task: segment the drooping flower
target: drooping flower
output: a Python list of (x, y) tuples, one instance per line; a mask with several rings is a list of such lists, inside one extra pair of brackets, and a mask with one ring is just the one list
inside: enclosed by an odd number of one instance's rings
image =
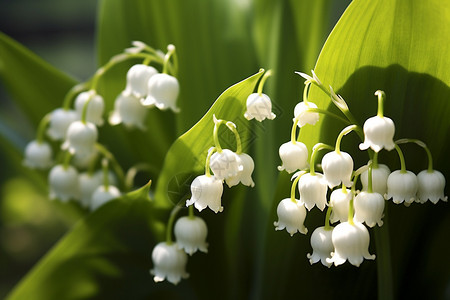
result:
[(315, 125), (319, 119), (319, 114), (320, 113), (307, 111), (310, 108), (317, 108), (317, 105), (313, 103), (308, 101), (306, 104), (302, 101), (297, 104), (294, 109), (294, 120), (298, 118), (298, 127), (302, 127), (307, 124)]
[(331, 259), (327, 259), (327, 262), (332, 263), (336, 266), (343, 264), (348, 260), (351, 264), (357, 267), (366, 259), (372, 260), (375, 259), (375, 255), (370, 255), (368, 249), (370, 241), (369, 233), (366, 227), (362, 223), (356, 222), (353, 225), (348, 222), (339, 223), (333, 230), (332, 235), (332, 240), (335, 250), (332, 254)]
[(182, 278), (185, 279), (189, 277), (189, 275), (185, 270), (188, 258), (186, 253), (180, 249), (176, 243), (159, 242), (154, 248), (152, 252), (153, 269), (150, 270), (150, 272), (154, 277), (154, 282), (160, 282), (166, 280), (176, 285)]
[(237, 176), (239, 172), (243, 171), (243, 165), (239, 156), (234, 152), (228, 149), (223, 149), (222, 151), (213, 153), (210, 158), (210, 167), (214, 175), (218, 179), (223, 180), (228, 178)]
[(174, 77), (170, 75), (162, 73), (160, 73), (152, 76), (148, 82), (147, 97), (140, 102), (145, 106), (150, 106), (148, 107), (156, 106), (158, 109), (163, 110), (171, 109), (175, 112), (179, 112), (179, 108), (176, 107), (176, 102), (179, 92), (179, 85), (178, 80)]
[(333, 264), (329, 261), (331, 258), (331, 253), (334, 252), (334, 246), (332, 241), (332, 237), (333, 227), (327, 229), (323, 226), (315, 229), (311, 236), (310, 243), (313, 250), (312, 254), (307, 253), (307, 257), (309, 260), (311, 265), (320, 261), (324, 266), (329, 267)]
[(147, 93), (149, 79), (154, 75), (158, 73), (158, 72), (154, 67), (142, 64), (134, 64), (128, 71), (126, 76), (127, 80), (126, 86), (124, 94), (128, 96), (134, 95), (133, 96), (138, 99), (146, 97)]
[(127, 95), (123, 91), (116, 99), (114, 105), (114, 111), (110, 114), (109, 119), (109, 123), (112, 125), (117, 125), (123, 123), (126, 127), (131, 128), (135, 127), (143, 130), (147, 129), (144, 123), (148, 110), (147, 107), (143, 106), (138, 98), (132, 94)]
[(279, 155), (282, 161), (282, 165), (278, 167), (279, 171), (285, 170), (289, 173), (295, 172), (296, 170), (300, 170), (306, 168), (308, 164), (307, 162), (308, 156), (308, 151), (306, 145), (301, 142), (293, 142), (289, 141), (281, 145), (279, 149)]
[[(91, 205), (92, 200), (92, 196), (94, 192), (98, 187), (102, 185), (103, 181), (103, 177), (104, 175), (102, 170), (96, 171), (98, 172), (92, 173), (86, 172), (79, 174), (79, 178), (78, 178), (80, 190), (80, 201), (82, 206), (88, 209)], [(109, 176), (108, 180), (110, 184), (115, 185), (116, 183), (116, 177), (110, 171), (108, 175)]]
[(90, 205), (90, 209), (91, 211), (95, 211), (97, 209), (101, 206), (113, 199), (120, 197), (121, 194), (119, 189), (116, 187), (112, 185), (108, 185), (107, 187), (104, 185), (99, 185), (95, 190), (92, 195), (92, 197)]
[(262, 93), (261, 94), (257, 93), (253, 93), (247, 97), (246, 105), (247, 109), (244, 116), (247, 120), (255, 119), (261, 123), (265, 118), (272, 120), (277, 116), (272, 112), (272, 104), (270, 98), (266, 94)]
[(364, 191), (356, 196), (354, 200), (354, 212), (355, 210), (354, 220), (357, 222), (363, 223), (365, 222), (368, 227), (374, 227), (377, 223), (379, 227), (383, 225), (382, 219), (385, 205), (385, 201), (382, 195), (378, 193), (371, 193)]
[(48, 136), (54, 140), (62, 140), (66, 137), (66, 133), (68, 128), (70, 124), (78, 119), (77, 113), (74, 110), (59, 108), (52, 111), (50, 116), (49, 127), (47, 131)]
[(30, 168), (43, 169), (47, 169), (53, 165), (52, 156), (52, 150), (49, 144), (45, 142), (39, 142), (36, 140), (32, 140), (25, 148), (25, 152), (23, 164)]
[(194, 204), (195, 208), (199, 211), (201, 211), (207, 207), (208, 207), (216, 213), (224, 211), (221, 205), (221, 199), (223, 191), (223, 185), (222, 181), (218, 179), (213, 176), (204, 175), (200, 175), (195, 178), (191, 185), (191, 189), (192, 197), (186, 201), (186, 206), (192, 205)]
[(386, 200), (392, 199), (394, 203), (399, 204), (405, 202), (406, 206), (407, 205), (415, 201), (416, 197), (416, 193), (418, 188), (418, 183), (417, 176), (413, 173), (409, 171), (402, 173), (401, 170), (396, 170), (389, 175), (387, 182), (387, 193), (385, 196)]
[(342, 189), (336, 189), (331, 193), (330, 198), (330, 205), (332, 208), (330, 219), (330, 223), (334, 223), (338, 221), (340, 222), (344, 222), (348, 220), (349, 208), (349, 203), (353, 196), (350, 190), (347, 188), (345, 193)]
[(445, 184), (446, 182), (444, 175), (440, 172), (436, 170), (430, 172), (427, 170), (423, 170), (417, 175), (418, 183), (418, 189), (417, 194), (418, 198), (417, 201), (424, 204), (428, 200), (435, 204), (440, 200), (447, 202), (448, 197), (444, 195)]
[(369, 148), (369, 147), (376, 152), (378, 152), (384, 148), (388, 151), (394, 149), (395, 145), (393, 139), (395, 131), (395, 126), (393, 122), (390, 118), (386, 117), (375, 116), (366, 120), (363, 127), (364, 135), (364, 142), (359, 145), (360, 150), (365, 150)]
[(253, 181), (251, 176), (254, 169), (254, 162), (250, 155), (249, 155), (245, 153), (240, 153), (242, 154), (238, 154), (240, 160), (243, 168), (238, 173), (236, 176), (228, 177), (226, 180), (227, 185), (230, 187), (237, 185), (240, 182), (244, 185), (252, 187), (255, 185), (254, 181)]
[(292, 237), (297, 231), (303, 234), (306, 234), (308, 230), (304, 225), (304, 221), (306, 217), (306, 210), (303, 204), (299, 200), (295, 199), (295, 203), (291, 198), (286, 198), (281, 200), (277, 208), (278, 222), (274, 222), (275, 230), (281, 230), (285, 229)]
[(50, 199), (58, 199), (63, 202), (67, 202), (71, 199), (79, 199), (79, 193), (78, 172), (74, 167), (70, 166), (56, 165), (51, 169), (48, 177), (49, 187), (50, 191), (49, 196)]
[(329, 187), (332, 188), (342, 183), (343, 184), (348, 187), (352, 185), (351, 177), (353, 170), (353, 159), (348, 153), (340, 151), (340, 152), (333, 151), (325, 154), (322, 159), (322, 166), (324, 177)]
[[(383, 164), (378, 164), (378, 168), (372, 168), (372, 191), (378, 193), (382, 195), (385, 195), (387, 191), (387, 179), (390, 173), (390, 171), (389, 167)], [(368, 170), (366, 170), (362, 172), (360, 177), (363, 188), (362, 189), (363, 191), (367, 191), (368, 187)]]
[(75, 166), (80, 169), (85, 169), (89, 167), (93, 162), (94, 164), (99, 154), (98, 150), (94, 148), (91, 152), (81, 152), (79, 151), (74, 153), (73, 158), (72, 156), (71, 164)]
[(91, 154), (94, 150), (94, 146), (97, 141), (98, 134), (96, 126), (92, 123), (88, 122), (76, 121), (71, 124), (67, 130), (67, 134), (65, 142), (63, 143), (61, 147), (64, 150), (68, 150), (71, 154), (87, 155)]
[(177, 244), (179, 248), (184, 250), (187, 254), (191, 255), (199, 250), (207, 254), (208, 250), (208, 245), (206, 241), (207, 233), (207, 226), (205, 222), (202, 218), (195, 216), (191, 217), (187, 216), (186, 217), (182, 217), (177, 220), (174, 227), (174, 233), (176, 238)]
[(327, 184), (322, 174), (316, 173), (313, 175), (309, 173), (305, 173), (299, 180), (298, 185), (298, 189), (300, 193), (300, 201), (302, 201), (307, 209), (310, 210), (316, 205), (322, 212), (326, 205)]
[(99, 95), (94, 91), (87, 91), (81, 93), (76, 97), (74, 106), (78, 116), (78, 119), (81, 119), (86, 102), (90, 101), (87, 105), (86, 117), (86, 121), (94, 124), (98, 126), (102, 126), (104, 122), (102, 117), (104, 110), (104, 102), (103, 97)]

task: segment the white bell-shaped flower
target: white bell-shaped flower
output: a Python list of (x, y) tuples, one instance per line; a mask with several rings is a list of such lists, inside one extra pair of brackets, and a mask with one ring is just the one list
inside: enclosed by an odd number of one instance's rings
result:
[(424, 203), (429, 200), (435, 204), (440, 200), (447, 202), (448, 197), (444, 195), (444, 191), (446, 182), (444, 175), (440, 172), (436, 170), (429, 172), (427, 170), (423, 170), (417, 175), (418, 183), (418, 189), (417, 193), (418, 199), (417, 199), (420, 203)]
[(107, 187), (104, 185), (99, 185), (95, 190), (92, 195), (92, 197), (90, 205), (90, 209), (91, 211), (95, 211), (97, 209), (101, 206), (110, 201), (121, 196), (120, 190), (116, 187), (113, 185), (108, 185)]
[(308, 158), (308, 150), (305, 144), (301, 142), (293, 142), (289, 141), (281, 145), (279, 149), (279, 155), (283, 164), (277, 168), (280, 171), (285, 170), (290, 173), (306, 168), (308, 164), (307, 162)]
[(90, 152), (75, 152), (71, 160), (71, 164), (78, 168), (79, 169), (85, 169), (92, 165), (92, 163), (95, 163), (98, 155), (99, 155), (99, 153), (97, 149), (92, 149), (92, 151)]
[(357, 267), (366, 259), (372, 260), (375, 259), (375, 255), (370, 255), (368, 249), (370, 241), (369, 233), (366, 227), (361, 223), (355, 222), (353, 225), (348, 222), (344, 222), (339, 224), (333, 229), (332, 240), (335, 250), (331, 258), (326, 260), (331, 263), (332, 263), (336, 266), (343, 264), (347, 260), (353, 265)]
[(160, 282), (166, 280), (176, 285), (181, 279), (185, 279), (189, 277), (189, 275), (185, 270), (188, 258), (186, 253), (180, 249), (176, 243), (159, 242), (154, 248), (152, 252), (152, 257), (153, 267), (150, 271), (151, 274), (154, 275), (154, 282)]
[(70, 124), (78, 119), (77, 113), (73, 110), (67, 110), (60, 108), (53, 110), (50, 116), (49, 126), (47, 130), (48, 136), (54, 140), (61, 140), (65, 139), (67, 130)]
[(369, 148), (369, 147), (376, 152), (378, 152), (382, 149), (390, 150), (394, 149), (395, 145), (393, 139), (395, 131), (395, 126), (393, 122), (390, 118), (386, 117), (375, 116), (366, 120), (363, 127), (364, 135), (364, 142), (359, 145), (360, 150), (365, 150)]
[(230, 187), (237, 185), (240, 181), (243, 185), (254, 187), (255, 184), (251, 177), (254, 169), (254, 162), (250, 155), (249, 155), (245, 153), (238, 154), (238, 155), (242, 165), (242, 170), (238, 172), (236, 176), (228, 177), (226, 180), (227, 185)]
[(291, 198), (285, 198), (278, 204), (277, 208), (278, 222), (274, 222), (275, 230), (281, 230), (285, 229), (292, 237), (297, 231), (303, 234), (307, 234), (307, 229), (304, 225), (304, 221), (306, 217), (306, 210), (302, 202), (296, 199), (294, 203)]
[(78, 115), (78, 119), (81, 119), (85, 104), (88, 100), (86, 115), (86, 121), (94, 124), (98, 126), (102, 126), (104, 121), (102, 117), (104, 110), (104, 106), (105, 106), (104, 102), (103, 97), (99, 95), (94, 91), (81, 92), (76, 98), (74, 106), (76, 111)]
[(222, 151), (213, 153), (210, 158), (210, 167), (214, 175), (218, 179), (223, 180), (228, 178), (237, 176), (244, 168), (240, 158), (236, 153), (228, 149), (223, 149)]
[(158, 109), (163, 110), (171, 109), (175, 112), (178, 112), (180, 110), (176, 106), (176, 102), (179, 92), (179, 85), (178, 80), (174, 77), (168, 74), (160, 73), (152, 76), (148, 82), (147, 97), (140, 102), (145, 106), (150, 106), (148, 107), (156, 106)]
[(154, 67), (142, 64), (135, 64), (128, 70), (126, 78), (127, 80), (125, 91), (124, 91), (126, 95), (132, 95), (138, 99), (146, 97), (147, 93), (149, 79), (154, 75), (158, 73), (158, 72)]
[(64, 150), (68, 150), (71, 154), (88, 155), (95, 150), (94, 146), (97, 141), (98, 135), (96, 126), (92, 123), (88, 122), (76, 121), (69, 125), (67, 132), (66, 141), (62, 144), (61, 148)]
[(416, 200), (416, 193), (418, 189), (418, 183), (417, 176), (413, 173), (409, 171), (402, 173), (401, 170), (396, 170), (389, 175), (387, 182), (387, 193), (385, 196), (386, 200), (393, 198), (392, 199), (394, 203), (399, 204), (405, 202), (406, 206)]
[(340, 152), (333, 151), (325, 154), (322, 159), (322, 165), (323, 173), (329, 187), (332, 188), (342, 183), (343, 184), (348, 187), (352, 185), (351, 177), (353, 170), (353, 159), (348, 153), (340, 151)]
[(276, 116), (272, 111), (272, 104), (270, 98), (266, 94), (262, 93), (261, 94), (257, 93), (253, 93), (247, 97), (246, 105), (247, 109), (244, 116), (247, 120), (255, 119), (260, 122), (267, 118), (268, 119), (273, 120)]
[(174, 229), (174, 233), (176, 238), (177, 244), (179, 248), (184, 250), (187, 254), (191, 255), (199, 250), (207, 254), (208, 250), (208, 243), (206, 242), (207, 232), (207, 226), (205, 222), (202, 218), (195, 216), (192, 217), (186, 216), (178, 219), (175, 224)]
[(315, 112), (308, 112), (307, 109), (312, 108), (317, 108), (317, 105), (313, 103), (308, 101), (306, 105), (303, 101), (297, 104), (294, 109), (294, 120), (298, 118), (298, 127), (302, 127), (307, 124), (315, 125), (319, 119), (319, 113)]
[(332, 241), (332, 237), (333, 227), (327, 230), (324, 226), (315, 229), (311, 236), (310, 243), (313, 250), (312, 254), (307, 253), (307, 257), (311, 265), (320, 261), (324, 266), (329, 267), (332, 265), (332, 262), (328, 262), (331, 260), (331, 253), (334, 252), (334, 246)]
[(202, 175), (195, 178), (191, 185), (191, 189), (192, 197), (186, 201), (186, 206), (194, 205), (197, 210), (201, 211), (207, 207), (216, 213), (224, 211), (221, 205), (221, 199), (223, 191), (223, 185), (222, 181), (212, 176)]
[(305, 173), (299, 180), (298, 184), (298, 188), (300, 195), (300, 201), (302, 201), (307, 209), (310, 210), (316, 205), (322, 212), (325, 207), (327, 201), (326, 197), (327, 193), (327, 183), (325, 180), (323, 175), (316, 172), (314, 176), (309, 173)]
[(354, 212), (355, 210), (354, 220), (357, 222), (363, 223), (365, 222), (367, 226), (372, 227), (376, 225), (380, 226), (384, 225), (382, 220), (385, 204), (385, 200), (381, 194), (377, 193), (371, 193), (363, 191), (356, 196), (354, 200)]
[(78, 199), (80, 194), (79, 188), (78, 177), (78, 172), (74, 167), (70, 166), (56, 165), (50, 171), (48, 176), (49, 188), (50, 191), (49, 196), (50, 199), (58, 199), (63, 202), (67, 202), (71, 199)]
[(47, 169), (53, 165), (52, 156), (53, 151), (48, 143), (44, 142), (39, 142), (36, 140), (32, 140), (25, 148), (24, 159), (23, 164), (30, 168), (43, 169)]
[(353, 196), (350, 190), (347, 188), (345, 193), (342, 189), (336, 189), (331, 193), (330, 198), (330, 205), (332, 208), (330, 219), (330, 223), (341, 222), (345, 222), (348, 220), (349, 208), (349, 203)]
[(138, 98), (132, 94), (127, 95), (124, 91), (116, 98), (114, 105), (114, 109), (109, 118), (109, 123), (112, 125), (117, 125), (123, 123), (126, 127), (131, 128), (135, 127), (143, 130), (147, 129), (144, 123), (148, 111), (147, 107), (143, 106)]
[[(80, 201), (82, 206), (86, 208), (90, 208), (92, 201), (92, 196), (94, 192), (97, 188), (103, 184), (103, 177), (104, 175), (102, 169), (94, 173), (85, 172), (80, 174), (78, 179), (79, 183), (80, 191)], [(109, 172), (108, 176), (109, 176), (108, 180), (110, 184), (115, 185), (117, 181), (113, 173)]]
[[(390, 170), (389, 167), (383, 164), (378, 164), (378, 168), (372, 168), (372, 191), (378, 193), (384, 196), (387, 192), (387, 179), (390, 174)], [(368, 170), (366, 170), (361, 173), (360, 177), (363, 188), (362, 189), (363, 191), (367, 191), (368, 187)]]

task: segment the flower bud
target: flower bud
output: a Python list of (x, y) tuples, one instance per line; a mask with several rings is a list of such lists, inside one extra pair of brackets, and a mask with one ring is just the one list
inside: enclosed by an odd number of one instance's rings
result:
[(67, 202), (71, 199), (78, 199), (79, 195), (78, 172), (74, 167), (70, 166), (56, 165), (50, 171), (48, 178), (50, 192), (49, 195), (50, 199), (58, 199), (63, 202)]
[(112, 185), (108, 185), (108, 187), (104, 186), (106, 185), (101, 185), (96, 188), (92, 195), (92, 201), (91, 199), (90, 209), (91, 211), (95, 211), (97, 209), (101, 206), (113, 199), (117, 198), (121, 196), (121, 194), (118, 188)]
[(134, 64), (128, 71), (126, 76), (127, 80), (126, 87), (124, 93), (128, 96), (134, 95), (133, 96), (138, 99), (143, 98), (147, 96), (148, 82), (150, 78), (154, 75), (158, 73), (158, 72), (154, 67), (142, 64)]
[(316, 112), (308, 112), (307, 109), (310, 108), (317, 108), (317, 105), (313, 103), (308, 101), (306, 105), (303, 101), (297, 104), (294, 109), (294, 120), (298, 118), (298, 127), (302, 127), (307, 124), (315, 125), (319, 119), (319, 114)]
[(47, 132), (48, 136), (54, 140), (62, 140), (66, 137), (66, 133), (68, 128), (70, 124), (78, 119), (77, 113), (73, 110), (67, 110), (60, 108), (53, 110), (50, 116), (49, 129), (48, 127)]
[(73, 154), (77, 153), (79, 155), (88, 155), (94, 151), (94, 147), (97, 140), (98, 134), (97, 129), (94, 124), (88, 122), (84, 123), (81, 121), (75, 121), (68, 127), (66, 141), (62, 144), (61, 148), (68, 151)]
[(30, 168), (42, 169), (46, 169), (52, 166), (53, 163), (52, 158), (52, 150), (49, 144), (45, 142), (39, 142), (35, 140), (27, 144), (25, 151), (25, 157), (23, 163), (26, 166)]

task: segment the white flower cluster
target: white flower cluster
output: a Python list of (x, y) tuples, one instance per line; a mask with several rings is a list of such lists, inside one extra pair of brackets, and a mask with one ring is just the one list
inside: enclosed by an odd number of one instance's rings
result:
[[(323, 265), (330, 267), (333, 263), (336, 267), (348, 261), (357, 267), (366, 259), (374, 259), (376, 255), (370, 255), (368, 250), (370, 239), (367, 227), (382, 226), (385, 200), (392, 199), (393, 203), (409, 205), (414, 201), (424, 203), (429, 200), (436, 204), (439, 200), (446, 201), (448, 197), (444, 195), (445, 179), (442, 173), (432, 168), (431, 153), (423, 142), (413, 139), (404, 139), (394, 142), (395, 125), (391, 119), (383, 116), (383, 102), (386, 95), (381, 90), (375, 93), (378, 97), (378, 115), (366, 120), (362, 128), (355, 124), (345, 127), (337, 138), (335, 147), (319, 143), (314, 146), (308, 163), (308, 149), (297, 137), (296, 128), (315, 124), (319, 119), (319, 113), (331, 114), (318, 108), (316, 104), (309, 102), (307, 90), (311, 84), (318, 85), (322, 90), (328, 91), (313, 72), (313, 77), (302, 73), (298, 73), (306, 79), (303, 101), (296, 105), (294, 112), (294, 120), (290, 141), (280, 146), (279, 153), (282, 163), (278, 169), (290, 173), (296, 172), (292, 178), (291, 198), (282, 199), (277, 208), (278, 221), (274, 223), (276, 231), (285, 229), (292, 236), (297, 232), (307, 234), (304, 222), (308, 211), (316, 207), (322, 211), (328, 206), (325, 225), (314, 230), (311, 237), (312, 254), (307, 255), (311, 264), (321, 261)], [(418, 175), (406, 170), (404, 158), (398, 144), (413, 142), (424, 148), (429, 156), (429, 165), (427, 170), (421, 171)], [(342, 137), (352, 131), (358, 131), (364, 134), (364, 140), (358, 147), (362, 150), (372, 149), (369, 153), (370, 159), (367, 165), (355, 170), (352, 155), (340, 150), (340, 144)], [(391, 172), (388, 166), (378, 163), (378, 153), (383, 149), (390, 150), (397, 149), (401, 163), (401, 169)], [(350, 123), (354, 122), (347, 105), (342, 97), (338, 95), (330, 88), (328, 94)], [(323, 173), (315, 172), (315, 157), (318, 151), (323, 149), (331, 150), (323, 156), (320, 166)], [(359, 174), (361, 177), (362, 191), (355, 190)], [(295, 187), (298, 183), (300, 198), (295, 199)], [(334, 227), (329, 223), (340, 223)], [(328, 200), (328, 190), (330, 195)]]
[[(179, 207), (175, 207), (168, 224), (168, 241), (157, 244), (153, 250), (152, 257), (154, 268), (150, 271), (154, 276), (154, 282), (166, 280), (176, 285), (183, 278), (188, 278), (185, 268), (187, 261), (187, 254), (191, 255), (197, 251), (207, 252), (207, 245), (206, 241), (207, 231), (206, 223), (201, 218), (194, 216), (194, 207), (200, 212), (209, 207), (214, 213), (223, 212), (223, 207), (221, 201), (224, 181), (230, 188), (241, 183), (247, 186), (253, 187), (254, 183), (251, 177), (254, 169), (253, 159), (247, 154), (242, 152), (240, 137), (235, 124), (230, 121), (217, 119), (213, 115), (214, 127), (213, 134), (215, 145), (208, 150), (205, 165), (205, 174), (197, 176), (191, 184), (191, 198), (186, 201), (186, 205), (189, 209), (189, 216), (180, 218), (175, 222), (174, 231), (176, 242), (171, 242), (171, 225), (174, 217)], [(234, 134), (236, 138), (236, 152), (229, 149), (222, 149), (218, 135), (218, 127), (224, 123)]]
[[(30, 142), (25, 149), (24, 165), (31, 168), (46, 170), (50, 168), (48, 175), (49, 193), (50, 199), (57, 199), (64, 202), (75, 200), (83, 207), (93, 211), (111, 200), (121, 196), (121, 190), (126, 190), (123, 172), (111, 152), (99, 143), (99, 127), (104, 125), (105, 104), (103, 98), (97, 91), (97, 85), (102, 76), (113, 66), (130, 59), (142, 59), (145, 63), (133, 65), (126, 74), (126, 89), (116, 98), (115, 109), (110, 113), (109, 124), (114, 125), (121, 123), (128, 127), (136, 127), (140, 129), (145, 129), (145, 122), (146, 106), (154, 106), (163, 110), (169, 108), (175, 111), (179, 111), (175, 105), (179, 92), (178, 80), (167, 72), (176, 72), (176, 66), (169, 61), (170, 57), (176, 54), (174, 45), (169, 45), (167, 54), (156, 51), (141, 42), (133, 42), (134, 47), (114, 57), (96, 72), (91, 80), (76, 86), (68, 92), (62, 106), (54, 110), (44, 117), (39, 127), (36, 140)], [(154, 63), (163, 66), (163, 73), (159, 73), (150, 63)], [(114, 173), (108, 170), (109, 163), (114, 164)], [(61, 150), (63, 155), (55, 155), (55, 160), (53, 153)], [(103, 161), (103, 166), (98, 162)]]

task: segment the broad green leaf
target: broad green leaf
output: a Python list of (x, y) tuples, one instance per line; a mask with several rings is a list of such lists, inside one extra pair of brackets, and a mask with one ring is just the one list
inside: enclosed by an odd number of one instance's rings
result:
[[(158, 179), (155, 197), (155, 202), (163, 207), (169, 206), (180, 201), (186, 191), (181, 192), (179, 183), (189, 177), (193, 181), (192, 174), (204, 172), (206, 156), (209, 148), (214, 146), (213, 135), (214, 126), (213, 115), (215, 115), (217, 119), (221, 119), (234, 122), (241, 136), (242, 144), (244, 151), (248, 145), (251, 123), (243, 117), (246, 107), (246, 98), (256, 89), (256, 84), (264, 72), (262, 70), (254, 75), (230, 87), (220, 95), (207, 113), (199, 120), (197, 124), (175, 141), (169, 150), (165, 158), (164, 167)], [(234, 136), (229, 134), (228, 130), (221, 130), (219, 133), (219, 139), (223, 148), (233, 148)], [(170, 183), (174, 185), (174, 191), (169, 188)], [(173, 192), (172, 199), (169, 196)]]

